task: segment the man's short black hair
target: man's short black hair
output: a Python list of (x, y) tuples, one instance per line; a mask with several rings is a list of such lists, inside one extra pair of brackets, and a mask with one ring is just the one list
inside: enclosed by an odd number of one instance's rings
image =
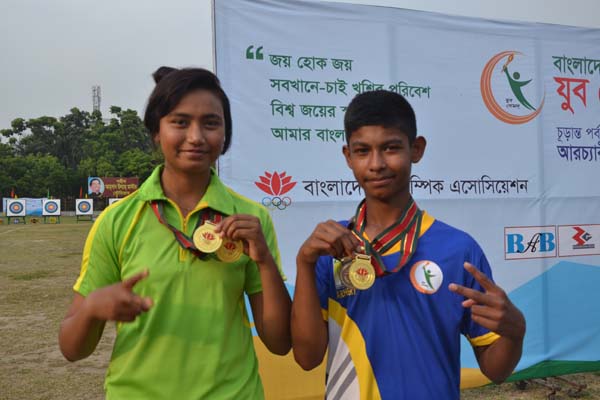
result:
[(184, 96), (193, 91), (199, 89), (208, 91), (214, 94), (221, 102), (223, 110), (225, 122), (225, 139), (222, 154), (226, 152), (230, 145), (232, 133), (232, 122), (229, 99), (222, 88), (219, 80), (216, 75), (206, 69), (198, 68), (188, 68), (178, 69), (162, 66), (153, 75), (156, 85), (149, 98), (144, 117), (144, 123), (153, 139), (159, 131), (160, 123), (160, 119), (167, 115), (177, 106)]
[(349, 142), (352, 133), (364, 126), (382, 126), (386, 128), (396, 128), (408, 136), (409, 143), (413, 142), (417, 135), (416, 119), (415, 114), (413, 109), (406, 99), (401, 95), (387, 90), (377, 90), (362, 93), (357, 95), (350, 103), (346, 111), (344, 119), (344, 125), (347, 142)]

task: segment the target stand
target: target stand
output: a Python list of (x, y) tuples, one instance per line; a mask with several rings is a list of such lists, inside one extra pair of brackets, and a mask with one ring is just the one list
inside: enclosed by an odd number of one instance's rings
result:
[(76, 205), (75, 209), (76, 213), (76, 222), (79, 222), (81, 220), (86, 220), (93, 221), (93, 199), (76, 199)]
[(60, 224), (61, 208), (61, 199), (43, 199), (42, 203), (42, 213), (44, 224), (49, 223), (56, 223)]
[(26, 201), (21, 199), (8, 199), (6, 207), (6, 215), (8, 220), (8, 224), (15, 223), (19, 223), (22, 221), (26, 225)]

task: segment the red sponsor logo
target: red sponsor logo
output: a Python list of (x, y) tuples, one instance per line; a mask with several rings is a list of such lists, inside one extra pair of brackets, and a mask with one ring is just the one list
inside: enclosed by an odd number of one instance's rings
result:
[(583, 246), (593, 237), (589, 233), (579, 227), (573, 227), (573, 229), (577, 232), (572, 237), (577, 243), (576, 247), (577, 246)]

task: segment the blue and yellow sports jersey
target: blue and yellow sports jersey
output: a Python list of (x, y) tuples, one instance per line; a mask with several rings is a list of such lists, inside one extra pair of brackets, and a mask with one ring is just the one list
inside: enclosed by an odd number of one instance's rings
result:
[[(345, 288), (339, 279), (339, 263), (330, 256), (321, 257), (317, 264), (317, 286), (324, 318), (328, 322), (329, 334), (326, 395), (328, 399), (343, 399), (444, 400), (459, 399), (460, 369), (460, 334), (466, 335), (473, 346), (486, 346), (500, 337), (470, 320), (470, 310), (462, 307), (463, 297), (449, 291), (448, 284), (455, 283), (481, 290), (480, 284), (462, 267), (465, 261), (470, 262), (491, 278), (491, 271), (483, 251), (471, 236), (424, 213), (417, 249), (409, 263), (396, 273), (377, 278), (373, 286), (364, 291)], [(399, 255), (397, 246), (382, 257), (387, 268), (396, 267)]]

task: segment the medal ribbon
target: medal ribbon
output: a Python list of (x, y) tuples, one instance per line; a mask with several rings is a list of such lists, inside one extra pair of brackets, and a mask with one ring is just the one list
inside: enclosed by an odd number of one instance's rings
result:
[[(167, 222), (166, 218), (164, 216), (164, 210), (162, 202), (158, 201), (151, 201), (151, 207), (158, 219), (160, 223), (164, 225), (172, 231), (176, 240), (181, 247), (188, 250), (198, 257), (202, 259), (206, 258), (207, 254), (196, 248), (191, 238)], [(223, 219), (223, 215), (209, 208), (206, 208), (202, 210), (195, 227), (194, 231), (208, 220), (214, 223), (218, 223)]]
[[(349, 227), (352, 231), (364, 244), (366, 254), (371, 256), (371, 262), (378, 276), (396, 272), (402, 268), (409, 261), (416, 249), (418, 241), (418, 234), (420, 230), (422, 218), (422, 212), (411, 197), (408, 206), (402, 215), (396, 222), (379, 234), (370, 242), (364, 239), (364, 231), (366, 227), (366, 204), (364, 199), (359, 205), (356, 214), (353, 219), (354, 222)], [(395, 246), (400, 241), (400, 258), (396, 267), (390, 270), (386, 268), (381, 258), (381, 256)]]

